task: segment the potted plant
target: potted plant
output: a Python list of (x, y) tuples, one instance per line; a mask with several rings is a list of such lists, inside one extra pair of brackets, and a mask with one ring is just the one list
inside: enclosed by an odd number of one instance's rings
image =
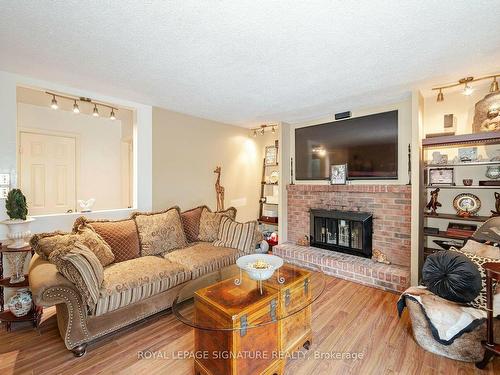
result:
[(9, 228), (8, 238), (13, 241), (7, 248), (20, 248), (28, 245), (27, 240), (31, 235), (31, 232), (29, 228), (30, 224), (34, 219), (27, 216), (28, 212), (26, 198), (20, 189), (12, 189), (8, 194), (5, 205), (7, 214), (10, 218), (1, 222)]

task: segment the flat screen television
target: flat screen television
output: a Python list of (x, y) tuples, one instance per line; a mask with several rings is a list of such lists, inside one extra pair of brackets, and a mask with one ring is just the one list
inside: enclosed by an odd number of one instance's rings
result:
[(398, 110), (387, 112), (299, 128), (295, 129), (295, 180), (318, 180), (329, 179), (331, 165), (342, 164), (348, 164), (348, 179), (352, 180), (375, 179), (398, 179)]

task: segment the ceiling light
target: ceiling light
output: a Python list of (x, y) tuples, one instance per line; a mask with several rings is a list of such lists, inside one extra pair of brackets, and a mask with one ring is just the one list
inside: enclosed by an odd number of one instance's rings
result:
[(111, 110), (110, 117), (111, 120), (115, 120), (116, 119), (113, 107)]
[(273, 125), (271, 132), (272, 130), (272, 134), (275, 134), (276, 131), (274, 126)]
[(437, 96), (437, 102), (441, 102), (444, 101), (444, 96), (441, 89), (439, 89), (439, 92)]
[(51, 102), (51, 108), (55, 110), (58, 109), (58, 105), (57, 101), (55, 97), (55, 96), (54, 94)]
[(256, 137), (257, 136), (257, 132), (255, 129), (253, 132), (253, 136)]
[(95, 117), (99, 117), (99, 113), (98, 110), (97, 105), (94, 104), (93, 115)]
[(78, 105), (76, 101), (77, 100), (74, 100), (73, 111), (73, 112), (77, 114), (80, 113), (80, 110)]
[(471, 95), (473, 93), (474, 89), (467, 83), (465, 83), (464, 86), (463, 94), (467, 96)]
[(499, 91), (499, 87), (498, 82), (496, 79), (498, 77), (494, 76), (496, 77), (493, 77), (493, 81), (490, 86), (490, 90), (489, 90), (491, 93)]

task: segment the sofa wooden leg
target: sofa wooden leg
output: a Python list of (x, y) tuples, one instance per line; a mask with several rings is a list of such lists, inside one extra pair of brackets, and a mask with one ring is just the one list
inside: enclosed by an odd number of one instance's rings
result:
[(82, 344), (76, 347), (71, 350), (73, 353), (75, 357), (81, 357), (85, 355), (86, 354), (87, 344)]

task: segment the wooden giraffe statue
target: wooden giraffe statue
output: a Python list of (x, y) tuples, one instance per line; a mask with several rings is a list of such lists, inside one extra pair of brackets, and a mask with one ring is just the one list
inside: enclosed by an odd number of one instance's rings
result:
[(215, 170), (214, 171), (215, 174), (217, 174), (217, 179), (215, 185), (217, 204), (217, 211), (223, 211), (224, 209), (224, 191), (225, 191), (224, 187), (220, 185), (221, 166), (217, 166)]

